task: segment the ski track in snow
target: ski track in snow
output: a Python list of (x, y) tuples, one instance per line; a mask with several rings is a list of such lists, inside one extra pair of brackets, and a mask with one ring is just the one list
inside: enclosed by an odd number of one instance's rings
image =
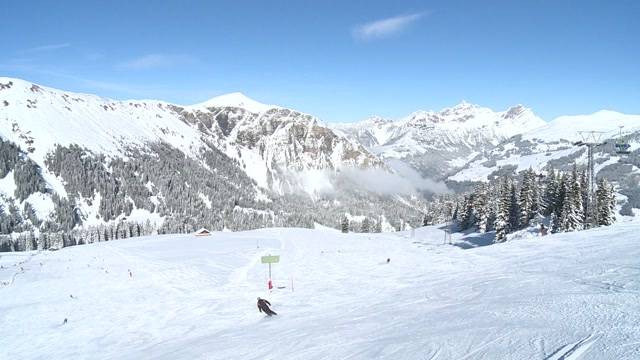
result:
[[(465, 247), (472, 235), (454, 234), (454, 246), (442, 244), (443, 235), (438, 226), (417, 229), (413, 238), (409, 233), (345, 234), (327, 230), (269, 229), (235, 233), (216, 233), (208, 237), (169, 235), (129, 239), (67, 248), (54, 252), (10, 253), (0, 255), (0, 279), (14, 279), (9, 285), (0, 287), (0, 359), (62, 359), (69, 358), (120, 359), (569, 359), (640, 359), (640, 306), (640, 251), (636, 241), (640, 224), (627, 223), (583, 232), (522, 239), (491, 246)], [(267, 267), (259, 257), (270, 254), (282, 256), (272, 270), (275, 290), (267, 291)], [(266, 318), (255, 306), (257, 295), (269, 299), (278, 315)]]
[(567, 344), (559, 349), (550, 356), (544, 359), (547, 360), (576, 360), (580, 358), (589, 348), (597, 339), (592, 335), (590, 335), (576, 342)]

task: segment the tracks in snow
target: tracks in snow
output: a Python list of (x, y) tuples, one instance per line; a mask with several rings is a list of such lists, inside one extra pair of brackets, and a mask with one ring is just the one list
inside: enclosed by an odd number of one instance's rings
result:
[(567, 344), (563, 346), (557, 350), (549, 356), (544, 359), (546, 360), (578, 360), (582, 355), (586, 353), (593, 344), (597, 341), (598, 337), (591, 334), (586, 337), (576, 342)]

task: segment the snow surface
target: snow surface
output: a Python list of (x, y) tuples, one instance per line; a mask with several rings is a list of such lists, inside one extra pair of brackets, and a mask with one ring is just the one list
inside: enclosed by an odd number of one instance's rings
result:
[(563, 139), (571, 141), (575, 141), (584, 140), (593, 142), (599, 140), (590, 138), (583, 139), (579, 132), (584, 131), (594, 131), (603, 132), (599, 135), (601, 141), (611, 138), (618, 137), (619, 131), (619, 127), (623, 126), (622, 131), (626, 133), (640, 130), (640, 115), (630, 115), (608, 110), (603, 110), (591, 114), (583, 115), (561, 116), (551, 121), (544, 126), (524, 134), (523, 139), (540, 139), (549, 142)]
[[(564, 359), (640, 359), (640, 249), (637, 245), (638, 223), (627, 223), (583, 232), (525, 238), (487, 247), (491, 234), (454, 234), (454, 245), (442, 245), (443, 231), (436, 226), (417, 229), (413, 238), (410, 232), (387, 234), (342, 234), (333, 230), (271, 229), (234, 233), (216, 233), (206, 238), (189, 235), (154, 236), (72, 247), (53, 252), (2, 253), (0, 261), (0, 359), (55, 359), (78, 358), (107, 359)], [(260, 263), (260, 255), (281, 255), (280, 263), (273, 265), (275, 291), (266, 291), (267, 267)], [(257, 311), (256, 296), (266, 297), (279, 315), (270, 319)]]

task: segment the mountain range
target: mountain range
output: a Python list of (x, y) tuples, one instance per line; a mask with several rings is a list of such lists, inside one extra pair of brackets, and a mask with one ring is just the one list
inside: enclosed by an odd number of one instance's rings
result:
[[(0, 77), (0, 158), (5, 163), (0, 168), (0, 233), (65, 223), (67, 229), (83, 225), (100, 225), (126, 220), (152, 223), (175, 230), (181, 226), (243, 229), (274, 225), (335, 226), (340, 216), (369, 216), (389, 230), (407, 223), (416, 224), (430, 194), (463, 191), (472, 185), (504, 174), (513, 176), (530, 167), (542, 172), (548, 165), (561, 169), (586, 162), (585, 148), (573, 144), (583, 136), (593, 136), (606, 143), (596, 154), (597, 170), (616, 184), (627, 209), (640, 207), (639, 182), (640, 116), (604, 111), (589, 115), (563, 116), (546, 123), (530, 109), (518, 104), (501, 112), (465, 102), (439, 111), (417, 111), (399, 120), (374, 117), (355, 123), (325, 124), (314, 116), (285, 107), (262, 104), (239, 93), (223, 95), (199, 104), (185, 106), (154, 100), (121, 101), (49, 88), (19, 79)], [(631, 155), (616, 155), (613, 144), (620, 135), (631, 144)], [(19, 217), (23, 227), (16, 226)]]

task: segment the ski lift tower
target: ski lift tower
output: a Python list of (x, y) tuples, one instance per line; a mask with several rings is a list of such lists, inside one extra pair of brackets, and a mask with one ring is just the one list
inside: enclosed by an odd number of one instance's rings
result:
[(580, 147), (585, 146), (588, 151), (587, 177), (588, 181), (588, 200), (586, 206), (585, 212), (587, 215), (587, 226), (590, 227), (597, 222), (597, 213), (593, 205), (595, 198), (595, 182), (594, 159), (594, 149), (606, 144), (606, 142), (602, 142), (601, 138), (604, 132), (600, 131), (577, 131), (582, 140), (574, 143), (573, 145)]

